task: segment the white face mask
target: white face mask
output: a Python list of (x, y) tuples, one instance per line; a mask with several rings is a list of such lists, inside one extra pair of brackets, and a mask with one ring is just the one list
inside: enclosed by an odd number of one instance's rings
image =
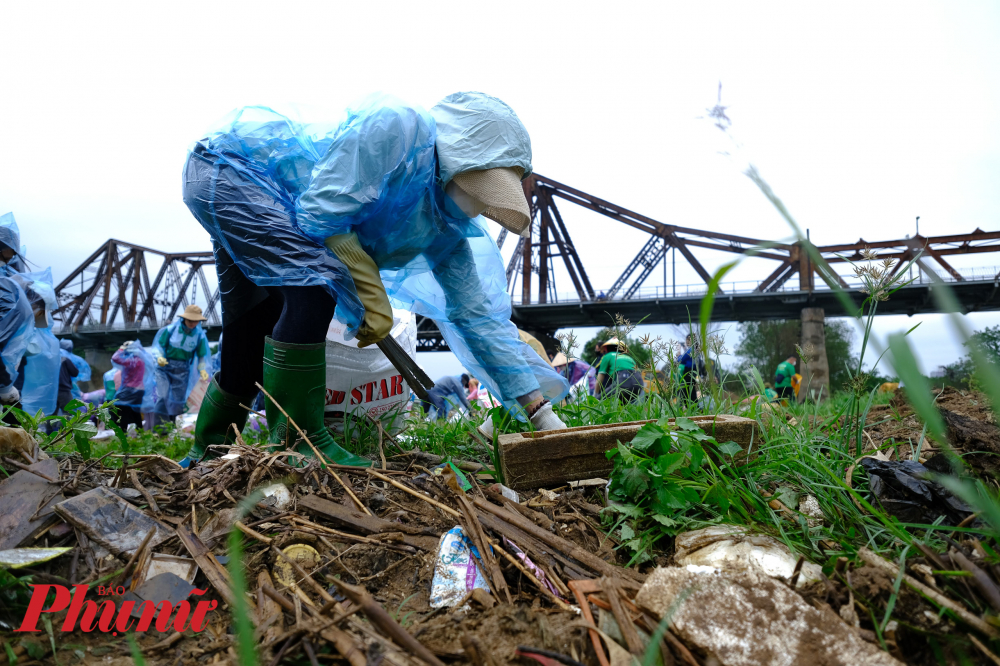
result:
[(458, 186), (456, 182), (452, 179), (447, 185), (445, 189), (446, 195), (450, 197), (453, 201), (468, 217), (473, 218), (482, 214), (486, 210), (487, 205), (467, 193)]

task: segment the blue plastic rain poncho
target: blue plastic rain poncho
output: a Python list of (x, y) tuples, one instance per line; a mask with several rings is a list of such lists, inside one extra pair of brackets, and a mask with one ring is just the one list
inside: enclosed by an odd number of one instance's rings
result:
[(207, 336), (200, 323), (193, 329), (185, 329), (184, 321), (179, 319), (173, 323), (159, 330), (154, 339), (154, 358), (161, 357), (167, 359), (167, 364), (163, 366), (156, 365), (155, 376), (157, 398), (152, 411), (159, 415), (175, 416), (186, 411), (187, 399), (199, 379), (199, 374), (196, 370), (206, 364), (209, 353)]
[(83, 393), (78, 384), (80, 382), (87, 382), (91, 380), (92, 374), (92, 370), (89, 364), (81, 357), (73, 353), (74, 346), (72, 340), (66, 339), (60, 339), (60, 353), (62, 358), (69, 358), (78, 371), (78, 375), (72, 380), (71, 391), (73, 398), (83, 401)]
[(24, 384), (21, 394), (21, 403), (24, 410), (33, 415), (40, 411), (45, 415), (51, 415), (56, 412), (57, 404), (59, 369), (61, 358), (59, 342), (52, 332), (52, 321), (50, 313), (56, 306), (56, 301), (50, 268), (42, 271), (12, 275), (22, 286), (34, 310), (44, 310), (44, 316), (47, 326), (43, 327), (36, 325), (25, 352), (27, 360), (24, 370)]
[(0, 217), (0, 242), (16, 252), (17, 254), (10, 261), (4, 262), (0, 256), (0, 274), (8, 274), (11, 272), (25, 272), (26, 268), (23, 261), (23, 248), (20, 241), (20, 234), (13, 213), (6, 213)]
[(8, 277), (0, 277), (0, 360), (2, 367), (0, 374), (0, 391), (6, 390), (16, 382), (20, 365), (34, 332), (34, 317), (31, 306), (24, 291), (18, 282)]
[[(143, 347), (139, 341), (131, 341), (126, 343), (112, 355), (112, 370), (104, 375), (107, 400), (115, 399), (117, 405), (130, 407), (142, 413), (151, 413), (157, 400), (156, 364), (152, 354)], [(120, 373), (117, 381), (114, 373)]]
[(392, 306), (432, 318), (464, 366), (509, 407), (537, 388), (552, 402), (563, 399), (569, 384), (520, 340), (513, 324), (502, 259), (482, 217), (470, 219), (443, 192), (455, 173), (497, 167), (520, 167), (527, 176), (531, 170), (531, 151), (527, 132), (513, 111), (499, 100), (480, 93), (456, 93), (428, 112), (387, 97), (373, 97), (349, 112), (339, 127), (302, 125), (264, 107), (237, 110), (220, 130), (194, 145), (185, 172), (185, 202), (214, 239), (225, 321), (232, 321), (265, 298), (267, 293), (227, 297), (227, 271), (239, 270), (259, 287), (276, 285), (323, 286), (338, 300), (336, 317), (355, 331), (364, 313), (348, 271), (322, 244), (327, 237), (353, 232), (378, 266)]
[(113, 366), (112, 368), (103, 374), (103, 384), (105, 392), (105, 401), (110, 401), (115, 399), (117, 391), (116, 376), (120, 383), (121, 371)]

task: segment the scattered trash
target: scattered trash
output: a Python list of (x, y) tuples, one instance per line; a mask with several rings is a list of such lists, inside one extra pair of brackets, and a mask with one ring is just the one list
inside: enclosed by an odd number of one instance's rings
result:
[(141, 617), (142, 613), (141, 603), (147, 600), (157, 605), (166, 600), (173, 606), (188, 598), (196, 587), (186, 580), (170, 572), (164, 572), (150, 578), (133, 590), (126, 591), (123, 597), (124, 602), (130, 600), (135, 602), (132, 612), (133, 617)]
[(189, 583), (193, 583), (198, 571), (197, 563), (193, 559), (157, 553), (153, 553), (136, 572), (133, 578), (141, 583), (164, 573), (171, 573)]
[(724, 666), (791, 666), (795, 664), (845, 664), (889, 666), (900, 663), (876, 645), (864, 641), (856, 631), (831, 611), (814, 608), (793, 590), (753, 568), (742, 571), (727, 571), (725, 575), (714, 573), (696, 573), (683, 568), (657, 568), (636, 595), (635, 604), (661, 618), (670, 613), (670, 629), (681, 639), (695, 646)]
[(475, 589), (489, 590), (489, 586), (476, 563), (481, 557), (479, 552), (465, 534), (461, 527), (456, 526), (442, 536), (438, 553), (435, 562), (429, 605), (434, 608), (459, 605)]
[(860, 464), (868, 474), (870, 490), (885, 511), (905, 523), (932, 524), (941, 519), (943, 525), (958, 525), (974, 511), (970, 507), (942, 486), (932, 480), (933, 472), (922, 464), (911, 460), (893, 461), (884, 461), (869, 457), (860, 459)]
[(520, 502), (520, 497), (518, 493), (512, 489), (500, 483), (494, 483), (487, 488), (491, 491), (500, 494), (504, 497), (514, 502)]
[(55, 505), (55, 512), (93, 540), (107, 548), (113, 555), (129, 555), (142, 544), (145, 536), (155, 528), (156, 533), (152, 538), (152, 548), (174, 535), (174, 529), (155, 519), (120, 498), (105, 487), (98, 487)]
[(465, 475), (453, 462), (449, 461), (449, 462), (440, 464), (431, 469), (431, 472), (436, 476), (441, 476), (445, 469), (450, 469), (454, 473), (463, 492), (467, 492), (472, 489), (472, 485), (468, 480)]
[(799, 501), (798, 511), (807, 517), (807, 525), (810, 527), (816, 527), (824, 524), (825, 516), (816, 498), (811, 495), (807, 495)]
[[(676, 537), (674, 560), (680, 566), (710, 567), (727, 572), (738, 572), (753, 568), (770, 577), (787, 580), (791, 579), (797, 568), (799, 557), (791, 553), (785, 545), (773, 538), (765, 535), (753, 534), (744, 526), (718, 525), (680, 534)], [(797, 577), (796, 587), (822, 579), (822, 567), (810, 562), (803, 562)]]
[(46, 562), (73, 550), (72, 548), (62, 547), (57, 548), (19, 548), (4, 550), (0, 551), (0, 569), (15, 569), (26, 566), (30, 566)]
[(261, 491), (267, 499), (265, 503), (280, 511), (287, 509), (292, 504), (292, 497), (286, 485), (282, 483), (275, 483), (262, 488)]
[(306, 572), (310, 572), (318, 566), (321, 560), (320, 555), (316, 549), (306, 543), (294, 543), (281, 550), (285, 557), (276, 556), (273, 567), (273, 573), (278, 582), (294, 591), (299, 589), (297, 582), (299, 578), (294, 567), (293, 562)]
[(4, 427), (0, 425), (0, 455), (6, 456), (10, 455), (16, 457), (21, 452), (30, 455), (32, 454), (37, 445), (36, 441), (24, 430), (20, 428)]

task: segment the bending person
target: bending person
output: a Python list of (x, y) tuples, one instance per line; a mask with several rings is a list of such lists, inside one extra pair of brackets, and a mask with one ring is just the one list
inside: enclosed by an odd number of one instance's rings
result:
[(435, 418), (439, 420), (447, 417), (449, 410), (448, 402), (451, 397), (455, 398), (470, 415), (472, 411), (467, 395), (472, 380), (468, 375), (463, 373), (460, 377), (446, 376), (437, 380), (433, 388), (428, 391), (428, 401), (423, 401), (424, 412), (429, 414), (432, 407), (436, 410)]
[[(428, 112), (384, 97), (370, 99), (337, 126), (304, 126), (265, 108), (238, 109), (223, 128), (195, 144), (189, 156), (184, 178), (184, 201), (212, 237), (222, 297), (224, 344), (219, 371), (209, 388), (196, 425), (195, 444), (184, 464), (205, 455), (208, 445), (231, 443), (232, 424), (242, 427), (258, 381), (322, 452), (342, 464), (371, 464), (338, 446), (324, 426), (325, 336), (334, 314), (356, 334), (361, 348), (376, 343), (389, 333), (392, 323), (390, 304), (432, 318), (465, 367), (508, 406), (542, 429), (565, 427), (550, 407), (567, 393), (569, 385), (519, 339), (510, 317), (503, 262), (481, 214), (520, 234), (531, 221), (520, 180), (531, 172), (530, 140), (522, 123), (505, 103), (481, 93), (456, 93)], [(285, 417), (269, 399), (266, 408), (272, 444), (291, 444), (298, 435), (289, 435)], [(248, 361), (263, 358), (263, 365)]]

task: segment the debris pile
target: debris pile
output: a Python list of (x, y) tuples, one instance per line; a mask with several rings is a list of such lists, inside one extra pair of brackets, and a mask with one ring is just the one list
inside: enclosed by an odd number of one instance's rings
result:
[[(401, 665), (461, 663), (489, 666), (532, 660), (547, 665), (627, 666), (652, 658), (665, 665), (808, 663), (887, 664), (910, 656), (898, 644), (907, 630), (966, 636), (984, 655), (1000, 633), (985, 617), (1000, 611), (997, 569), (971, 541), (955, 542), (949, 553), (913, 552), (904, 569), (864, 549), (853, 571), (843, 557), (829, 577), (774, 538), (734, 526), (717, 525), (676, 537), (674, 557), (631, 568), (602, 524), (603, 480), (519, 494), (478, 474), (479, 464), (447, 462), (419, 450), (396, 456), (371, 469), (326, 464), (290, 451), (272, 452), (238, 444), (222, 457), (184, 469), (164, 456), (113, 454), (89, 461), (73, 453), (50, 459), (37, 446), (3, 459), (10, 476), (0, 483), (0, 571), (5, 585), (27, 575), (36, 587), (89, 585), (88, 601), (112, 601), (121, 614), (105, 620), (58, 595), (45, 604), (36, 633), (9, 634), (25, 620), (31, 589), (19, 599), (11, 587), (0, 615), (7, 641), (0, 660), (24, 656), (28, 645), (51, 657), (44, 627), (70, 627), (57, 641), (129, 663), (131, 646), (114, 630), (133, 621), (146, 628), (134, 635), (147, 664), (236, 663), (240, 648), (238, 608), (246, 608), (259, 664), (345, 662), (355, 666), (382, 662)], [(908, 626), (882, 626), (880, 635), (860, 627), (880, 595), (891, 595)]]

